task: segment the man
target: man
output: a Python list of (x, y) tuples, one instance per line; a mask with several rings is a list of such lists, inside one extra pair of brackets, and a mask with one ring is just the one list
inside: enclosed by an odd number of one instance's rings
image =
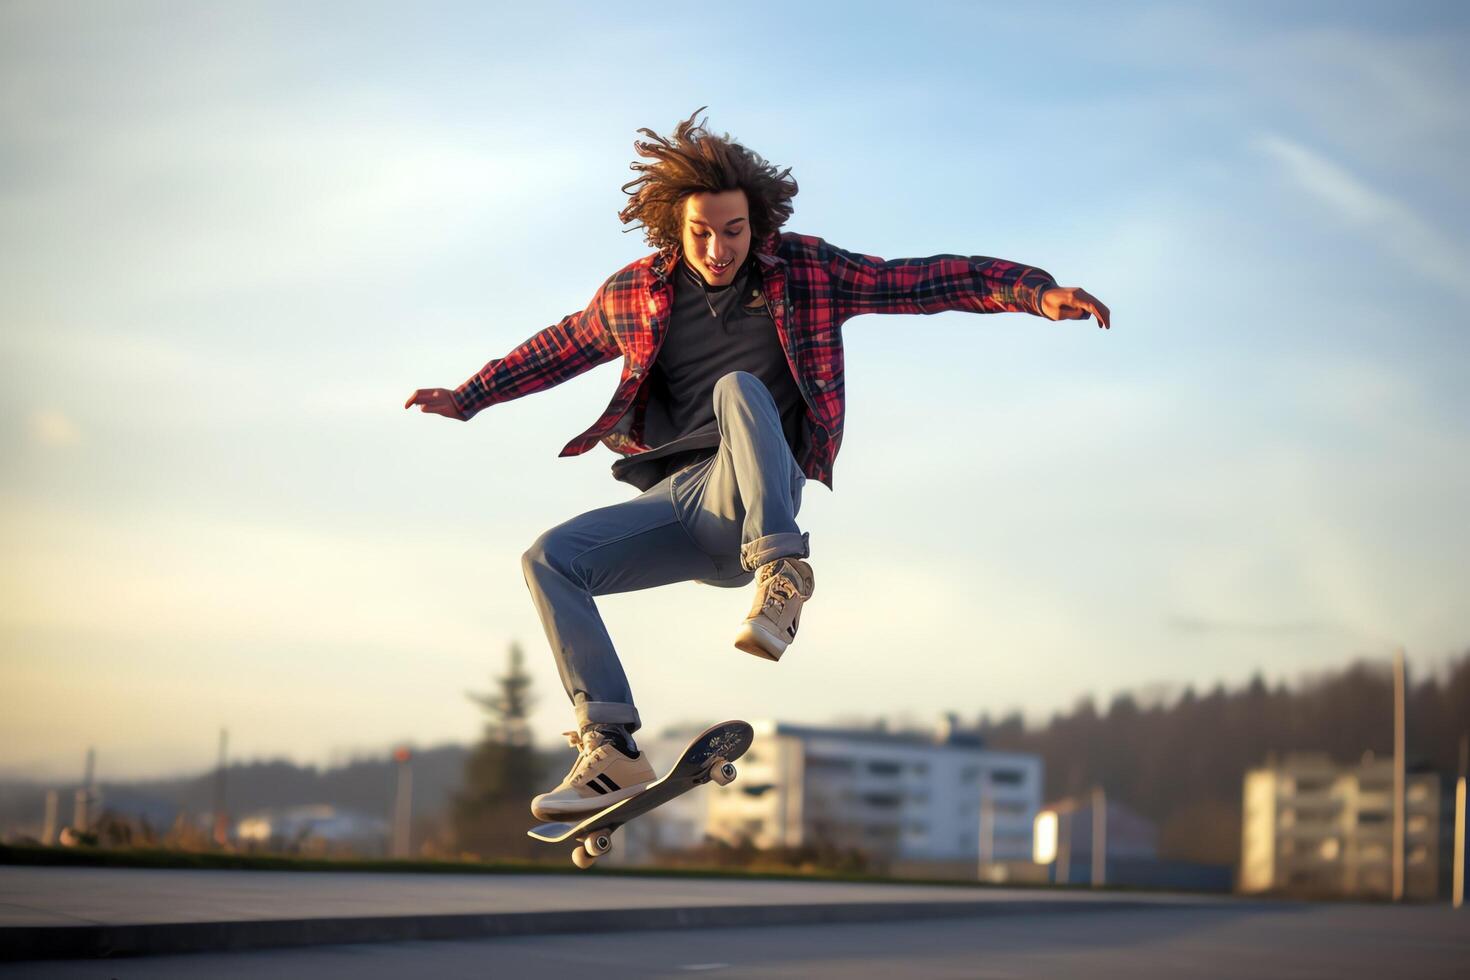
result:
[(646, 162), (635, 162), (621, 222), (642, 227), (655, 252), (612, 275), (585, 308), (537, 334), (454, 389), (419, 389), (404, 406), (464, 421), (488, 406), (553, 386), (608, 360), (623, 358), (621, 377), (610, 405), (593, 426), (566, 446), (561, 455), (578, 455), (600, 441), (619, 454), (613, 476), (642, 490), (641, 496), (576, 517), (542, 535), (523, 557), (525, 576), (578, 721), (569, 738), (580, 754), (562, 784), (532, 800), (533, 813), (544, 820), (580, 817), (640, 791), (656, 774), (632, 738), (641, 723), (624, 673), (593, 597), (691, 580), (732, 587), (756, 581), (753, 606), (734, 637), (739, 650), (776, 662), (796, 637), (802, 607), (815, 590), (807, 540), (795, 521), (807, 477), (829, 485), (843, 432), (844, 394), (841, 325), (865, 313), (1026, 312), (1056, 320), (1096, 318), (1107, 329), (1109, 309), (1080, 288), (1061, 288), (1042, 270), (991, 258), (948, 255), (887, 261), (839, 249), (817, 238), (781, 232), (798, 189), (795, 180), (743, 146), (695, 121), (698, 110), (667, 139), (645, 128), (634, 149)]

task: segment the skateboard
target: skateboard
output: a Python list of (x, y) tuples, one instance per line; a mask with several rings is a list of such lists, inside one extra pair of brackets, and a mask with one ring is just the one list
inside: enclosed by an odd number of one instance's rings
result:
[(710, 781), (725, 786), (736, 778), (736, 768), (732, 763), (747, 751), (753, 739), (753, 729), (746, 721), (732, 720), (713, 726), (694, 738), (668, 773), (650, 784), (640, 794), (620, 801), (576, 823), (556, 822), (542, 824), (528, 831), (528, 837), (555, 845), (574, 838), (579, 844), (572, 854), (573, 863), (584, 869), (591, 867), (597, 859), (611, 849), (613, 833), (624, 824)]

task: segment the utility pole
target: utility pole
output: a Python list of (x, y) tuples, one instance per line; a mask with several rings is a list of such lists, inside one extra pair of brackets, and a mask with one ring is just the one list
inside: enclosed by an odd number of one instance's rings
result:
[(993, 799), (989, 787), (988, 773), (982, 773), (980, 788), (979, 839), (978, 844), (979, 868), (981, 878), (984, 879), (988, 868), (994, 861), (995, 816)]
[(1059, 833), (1060, 840), (1056, 863), (1055, 884), (1070, 884), (1071, 849), (1073, 816), (1075, 812), (1075, 805), (1069, 803), (1065, 813), (1058, 809)]
[(1393, 825), (1392, 830), (1392, 900), (1396, 902), (1402, 901), (1404, 893), (1405, 863), (1405, 795), (1406, 785), (1405, 758), (1406, 754), (1405, 735), (1405, 653), (1401, 647), (1395, 654), (1393, 671), (1394, 695)]
[(1456, 803), (1453, 849), (1452, 888), (1452, 907), (1458, 909), (1463, 905), (1464, 895), (1467, 790), (1467, 765), (1470, 765), (1470, 734), (1461, 734), (1459, 770), (1456, 786)]
[(95, 771), (95, 748), (89, 748), (87, 753), (83, 785), (76, 792), (74, 801), (73, 826), (78, 833), (86, 833), (90, 827), (92, 818), (91, 808)]
[(228, 842), (229, 823), (226, 804), (226, 780), (228, 733), (227, 729), (222, 728), (219, 735), (218, 758), (214, 788), (213, 813), (213, 839), (215, 844), (224, 847)]
[(59, 794), (57, 790), (51, 789), (46, 792), (42, 837), (40, 842), (47, 847), (55, 844), (58, 830), (57, 826), (59, 806)]
[(1106, 792), (1100, 784), (1092, 790), (1092, 853), (1091, 886), (1095, 888), (1102, 887), (1106, 882), (1107, 814)]
[(394, 858), (406, 858), (411, 856), (412, 773), (411, 764), (412, 751), (406, 746), (400, 746), (394, 751), (397, 773), (391, 854)]

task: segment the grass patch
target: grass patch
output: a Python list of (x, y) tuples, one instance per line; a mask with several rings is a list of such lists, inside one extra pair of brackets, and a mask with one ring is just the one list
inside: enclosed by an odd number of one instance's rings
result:
[(853, 882), (868, 884), (938, 885), (963, 888), (1028, 887), (1016, 884), (998, 886), (987, 883), (949, 879), (896, 878), (870, 874), (823, 871), (756, 871), (718, 867), (638, 868), (599, 867), (584, 872), (566, 863), (501, 861), (488, 862), (393, 859), (321, 858), (217, 852), (193, 852), (136, 848), (77, 847), (68, 848), (22, 845), (0, 845), (0, 865), (25, 866), (136, 868), (148, 869), (400, 873), (470, 875), (522, 874), (571, 875), (597, 874), (636, 877)]

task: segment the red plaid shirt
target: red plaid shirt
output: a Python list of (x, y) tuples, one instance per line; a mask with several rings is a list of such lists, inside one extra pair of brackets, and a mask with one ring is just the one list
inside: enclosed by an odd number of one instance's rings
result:
[[(815, 237), (784, 233), (770, 236), (756, 247), (757, 264), (769, 309), (790, 366), (806, 404), (807, 448), (798, 462), (805, 474), (831, 487), (833, 466), (843, 435), (845, 400), (841, 325), (852, 317), (869, 313), (928, 314), (949, 310), (1040, 313), (1040, 294), (1056, 282), (1044, 271), (1000, 259), (951, 255), (889, 260), (847, 252)], [(619, 383), (603, 416), (562, 450), (561, 456), (579, 455), (600, 441), (624, 456), (652, 449), (641, 441), (648, 387), (644, 384), (666, 334), (673, 302), (673, 279), (681, 255), (671, 248), (639, 259), (610, 277), (583, 311), (566, 317), (487, 365), (454, 391), (456, 404), (467, 419), (485, 407), (557, 385), (599, 364), (621, 357), (623, 361)]]

